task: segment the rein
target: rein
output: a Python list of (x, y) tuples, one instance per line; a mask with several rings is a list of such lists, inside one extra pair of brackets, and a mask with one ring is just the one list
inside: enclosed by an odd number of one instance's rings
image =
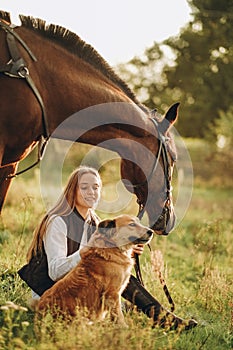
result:
[(14, 78), (25, 79), (30, 88), (33, 92), (41, 108), (42, 114), (43, 133), (40, 137), (38, 145), (38, 152), (37, 161), (30, 166), (25, 169), (14, 174), (9, 174), (5, 179), (5, 180), (13, 178), (27, 171), (37, 165), (41, 160), (43, 156), (49, 137), (49, 132), (46, 112), (42, 97), (41, 96), (30, 75), (27, 65), (24, 60), (20, 55), (17, 45), (16, 40), (17, 40), (29, 55), (34, 62), (38, 61), (32, 52), (27, 45), (14, 30), (15, 26), (11, 25), (4, 21), (0, 19), (0, 26), (6, 33), (6, 39), (8, 48), (11, 58), (5, 65), (0, 66), (0, 73), (4, 74), (9, 77)]
[[(166, 198), (164, 206), (162, 212), (159, 217), (156, 223), (165, 218), (165, 222), (167, 222), (167, 216), (169, 219), (169, 215), (171, 200), (171, 191), (172, 193), (171, 177), (170, 164), (168, 158), (168, 151), (166, 145), (166, 137), (160, 132), (157, 120), (153, 118), (149, 119), (151, 120), (157, 130), (158, 136), (159, 145), (156, 157), (151, 171), (147, 179), (143, 182), (131, 185), (130, 186), (134, 188), (138, 188), (143, 186), (149, 183), (157, 168), (161, 156), (164, 168), (164, 170), (166, 185)], [(136, 277), (143, 287), (144, 285), (140, 265), (139, 259), (139, 255), (135, 253), (135, 269)], [(137, 216), (141, 221), (145, 211), (145, 203), (143, 203), (138, 200), (139, 210)], [(169, 294), (168, 290), (165, 294)], [(151, 250), (150, 245), (149, 248)]]
[[(162, 212), (157, 221), (161, 220), (165, 217), (165, 221), (166, 223), (166, 218), (169, 213), (169, 209), (171, 202), (172, 185), (171, 184), (171, 174), (170, 165), (168, 157), (168, 151), (166, 145), (166, 137), (159, 132), (158, 123), (156, 119), (150, 119), (153, 123), (158, 133), (159, 145), (157, 156), (155, 160), (150, 174), (148, 178), (143, 182), (132, 185), (133, 188), (137, 188), (142, 186), (148, 183), (151, 179), (155, 172), (157, 168), (160, 157), (162, 156), (163, 166), (164, 164), (164, 170), (166, 182), (166, 189), (167, 195), (165, 203)], [(174, 302), (168, 289), (162, 274), (161, 271), (157, 273), (164, 292), (171, 307), (171, 312), (173, 312), (175, 308)], [(134, 267), (137, 279), (142, 286), (144, 286), (140, 265), (139, 256), (138, 254), (135, 254), (135, 265)], [(141, 220), (145, 211), (145, 204), (138, 202), (139, 206), (139, 211), (137, 217)], [(150, 244), (148, 246), (151, 252)]]

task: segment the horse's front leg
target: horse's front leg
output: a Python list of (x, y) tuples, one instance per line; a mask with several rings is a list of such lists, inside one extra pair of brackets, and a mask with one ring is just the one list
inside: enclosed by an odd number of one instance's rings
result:
[(0, 215), (8, 190), (12, 179), (7, 177), (9, 176), (7, 175), (15, 174), (16, 170), (17, 170), (18, 162), (17, 162), (10, 165), (2, 167), (0, 167)]

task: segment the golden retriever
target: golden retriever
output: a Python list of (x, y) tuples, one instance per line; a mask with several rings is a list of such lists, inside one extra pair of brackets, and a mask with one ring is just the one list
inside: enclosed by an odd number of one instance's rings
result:
[(124, 318), (121, 309), (121, 294), (128, 284), (134, 261), (132, 257), (132, 252), (134, 244), (148, 244), (153, 235), (153, 231), (147, 227), (143, 226), (136, 217), (129, 215), (121, 215), (112, 220), (105, 220), (100, 222), (96, 231), (92, 236), (88, 243), (88, 247), (84, 248), (81, 261), (67, 275), (57, 282), (41, 296), (40, 300), (37, 306), (37, 311), (42, 314), (49, 309), (54, 316), (60, 314), (73, 317), (76, 315), (78, 309), (84, 309), (87, 313), (88, 319), (103, 319), (108, 311), (112, 320), (125, 325)]

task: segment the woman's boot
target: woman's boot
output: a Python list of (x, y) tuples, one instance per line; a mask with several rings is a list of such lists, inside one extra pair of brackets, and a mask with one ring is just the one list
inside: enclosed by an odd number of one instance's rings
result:
[(124, 291), (122, 295), (125, 299), (136, 305), (138, 310), (141, 311), (154, 320), (154, 326), (158, 325), (164, 328), (168, 328), (171, 330), (177, 329), (179, 327), (184, 328), (182, 329), (188, 330), (197, 326), (197, 322), (193, 319), (187, 320), (177, 317), (174, 313), (168, 311), (147, 291), (138, 281), (135, 277), (131, 275), (129, 283)]

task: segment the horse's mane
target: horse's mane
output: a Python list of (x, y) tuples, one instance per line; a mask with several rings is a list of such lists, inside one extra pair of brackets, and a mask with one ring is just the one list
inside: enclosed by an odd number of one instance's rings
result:
[(25, 27), (31, 30), (35, 31), (42, 36), (52, 40), (56, 42), (67, 50), (71, 52), (91, 65), (103, 74), (115, 84), (134, 102), (144, 111), (146, 112), (149, 110), (139, 102), (135, 95), (129, 87), (114, 71), (110, 66), (104, 59), (92, 46), (88, 44), (84, 41), (77, 35), (69, 30), (61, 26), (52, 24), (47, 25), (44, 20), (34, 18), (30, 16), (19, 15), (23, 27)]

